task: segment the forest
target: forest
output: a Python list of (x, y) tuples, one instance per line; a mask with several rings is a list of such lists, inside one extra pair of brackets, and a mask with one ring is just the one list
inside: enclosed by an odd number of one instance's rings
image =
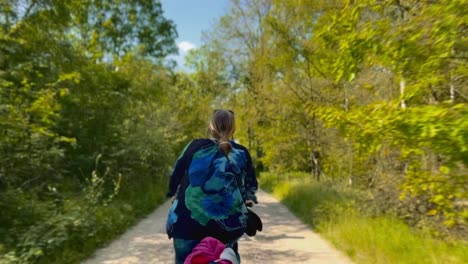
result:
[[(283, 198), (306, 223), (319, 227), (348, 210), (371, 219), (390, 216), (416, 232), (427, 232), (431, 238), (458, 247), (459, 264), (467, 260), (468, 236), (468, 37), (468, 2), (463, 0), (424, 1), (420, 0), (229, 0), (229, 9), (204, 35), (203, 46), (190, 52), (186, 59), (187, 71), (179, 70), (169, 56), (177, 53), (177, 25), (164, 16), (164, 8), (158, 0), (62, 0), (1, 0), (0, 6), (0, 263), (77, 263), (120, 234), (164, 201), (171, 169), (182, 148), (192, 139), (204, 136), (212, 109), (225, 108), (235, 111), (236, 123), (235, 139), (251, 151), (262, 188)], [(315, 211), (309, 203), (324, 205)], [(311, 183), (310, 189), (296, 189)], [(329, 203), (319, 202), (331, 198)]]

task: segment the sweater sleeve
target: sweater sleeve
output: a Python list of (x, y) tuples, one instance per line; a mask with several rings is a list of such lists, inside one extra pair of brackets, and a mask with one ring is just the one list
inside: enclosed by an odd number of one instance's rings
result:
[(190, 160), (187, 154), (187, 150), (192, 143), (193, 141), (186, 146), (177, 160), (175, 164), (174, 169), (170, 177), (169, 188), (169, 190), (166, 195), (167, 197), (171, 197), (175, 195), (177, 191), (179, 185), (188, 168)]
[(258, 203), (257, 198), (255, 194), (258, 188), (258, 183), (256, 177), (254, 168), (251, 156), (247, 149), (245, 149), (246, 156), (247, 160), (247, 166), (245, 182), (244, 184), (246, 192), (246, 199), (252, 200), (254, 203)]

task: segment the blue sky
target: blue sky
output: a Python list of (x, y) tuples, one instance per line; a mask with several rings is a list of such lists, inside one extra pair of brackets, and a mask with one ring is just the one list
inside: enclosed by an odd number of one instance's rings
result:
[(228, 4), (228, 0), (161, 0), (164, 16), (169, 19), (173, 20), (176, 25), (179, 36), (176, 40), (176, 42), (179, 48), (179, 55), (175, 58), (180, 68), (183, 65), (183, 58), (187, 52), (191, 49), (199, 47), (201, 43), (201, 39), (202, 31), (208, 30), (215, 22), (217, 18), (224, 14)]

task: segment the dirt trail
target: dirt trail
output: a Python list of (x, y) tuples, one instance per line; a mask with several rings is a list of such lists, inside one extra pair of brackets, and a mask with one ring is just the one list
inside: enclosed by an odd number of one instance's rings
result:
[[(290, 213), (288, 209), (269, 194), (259, 190), (257, 194), (261, 204), (256, 205), (253, 209), (262, 219), (265, 228), (254, 237), (244, 236), (239, 243), (239, 249), (241, 256), (242, 264), (269, 263), (352, 263), (349, 259), (339, 252)], [(98, 250), (93, 257), (82, 263), (85, 264), (121, 264), (148, 263), (169, 264), (173, 263), (173, 255), (172, 240), (168, 239), (165, 233), (165, 222), (170, 203), (167, 202), (146, 218), (126, 232), (123, 236), (111, 243), (108, 247)]]

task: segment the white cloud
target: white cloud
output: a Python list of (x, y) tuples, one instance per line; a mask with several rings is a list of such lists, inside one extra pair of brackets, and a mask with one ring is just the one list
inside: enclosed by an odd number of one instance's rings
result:
[(180, 52), (185, 53), (192, 49), (196, 48), (195, 44), (191, 43), (187, 41), (182, 41), (177, 44), (178, 47)]
[(188, 52), (189, 51), (193, 49), (197, 48), (196, 45), (188, 41), (182, 41), (176, 44), (179, 50), (179, 54), (175, 55), (171, 55), (166, 58), (166, 59), (171, 61), (175, 61), (177, 65), (176, 69), (188, 72), (190, 72), (190, 68), (189, 70), (185, 65), (185, 58)]

